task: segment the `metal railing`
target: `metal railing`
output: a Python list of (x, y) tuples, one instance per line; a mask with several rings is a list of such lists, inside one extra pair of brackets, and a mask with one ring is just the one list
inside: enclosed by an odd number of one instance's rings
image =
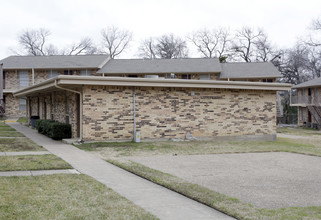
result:
[(296, 95), (291, 95), (290, 101), (291, 105), (301, 105), (305, 106), (310, 105), (317, 106), (321, 106), (321, 98), (319, 97), (308, 96)]

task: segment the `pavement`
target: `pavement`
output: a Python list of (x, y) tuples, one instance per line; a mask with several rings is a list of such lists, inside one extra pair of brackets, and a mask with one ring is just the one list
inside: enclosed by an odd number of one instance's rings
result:
[(53, 154), (48, 151), (20, 151), (18, 152), (0, 152), (0, 156), (16, 156), (31, 155), (44, 155)]
[(321, 157), (283, 152), (272, 152), (268, 153), (247, 153), (225, 154), (199, 155), (158, 156), (144, 157), (128, 157), (127, 159), (131, 160), (157, 170), (177, 176), (190, 182), (198, 184), (242, 201), (247, 202), (259, 208), (265, 208), (272, 209), (276, 208), (293, 207), (321, 206), (321, 192), (320, 188), (321, 180)]
[(80, 174), (77, 170), (73, 169), (62, 169), (58, 170), (43, 170), (25, 171), (4, 171), (0, 172), (0, 176), (4, 177), (13, 176), (34, 176), (45, 175), (62, 174)]
[(146, 180), (109, 163), (96, 156), (70, 145), (57, 141), (51, 139), (39, 134), (34, 130), (15, 122), (8, 122), (9, 125), (52, 153), (59, 157), (60, 157), (70, 164), (77, 170), (92, 177), (118, 193), (161, 219), (171, 220), (182, 219), (186, 220), (191, 219), (223, 219), (235, 219), (216, 210), (188, 198), (163, 187)]

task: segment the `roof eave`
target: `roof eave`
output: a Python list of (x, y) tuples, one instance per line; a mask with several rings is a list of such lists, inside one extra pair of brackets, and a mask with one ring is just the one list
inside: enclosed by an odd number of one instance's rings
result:
[(55, 87), (55, 84), (62, 86), (92, 85), (115, 86), (126, 86), (149, 87), (163, 87), (186, 88), (208, 88), (231, 89), (261, 90), (282, 91), (286, 91), (291, 89), (291, 84), (279, 83), (246, 82), (225, 81), (205, 80), (164, 79), (138, 78), (116, 77), (105, 77), (83, 76), (66, 76), (62, 75), (54, 78), (41, 83), (18, 91), (13, 94), (19, 97), (25, 96)]

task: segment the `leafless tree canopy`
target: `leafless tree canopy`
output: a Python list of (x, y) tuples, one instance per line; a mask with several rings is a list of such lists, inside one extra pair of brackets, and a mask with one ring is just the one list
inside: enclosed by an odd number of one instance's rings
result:
[(24, 31), (19, 35), (18, 39), (19, 43), (25, 52), (29, 55), (39, 56), (54, 55), (57, 53), (57, 49), (52, 45), (47, 46), (47, 42), (48, 38), (50, 35), (50, 31), (42, 28), (38, 30), (28, 30)]
[(256, 31), (251, 28), (247, 27), (243, 27), (242, 29), (237, 31), (233, 42), (232, 49), (234, 53), (246, 62), (250, 62), (253, 60), (255, 51), (255, 44), (257, 44), (260, 39), (260, 38), (264, 37), (264, 34), (262, 30), (258, 30)]
[(18, 41), (21, 46), (23, 51), (22, 54), (38, 56), (61, 55), (75, 55), (92, 54), (97, 53), (97, 49), (94, 45), (91, 39), (87, 37), (82, 39), (79, 43), (74, 43), (68, 47), (67, 47), (59, 51), (53, 44), (48, 44), (48, 39), (51, 34), (49, 30), (41, 28), (36, 30), (27, 30), (22, 32), (18, 37)]
[(139, 56), (142, 58), (154, 59), (157, 58), (164, 58), (168, 59), (177, 58), (183, 58), (188, 56), (188, 51), (187, 46), (185, 41), (179, 37), (177, 37), (173, 34), (168, 34), (170, 35), (164, 35), (155, 39), (151, 38), (144, 40), (141, 44), (139, 48)]
[(145, 59), (155, 59), (156, 57), (156, 48), (155, 39), (151, 37), (151, 38), (146, 39), (142, 41), (138, 49), (139, 51), (139, 52), (138, 56)]
[(97, 48), (94, 45), (92, 41), (93, 40), (87, 37), (85, 38), (84, 38), (78, 43), (74, 43), (68, 48), (64, 49), (64, 52), (63, 50), (62, 54), (67, 55), (79, 55), (90, 54), (94, 54), (97, 52)]
[(283, 77), (282, 81), (287, 82), (292, 84), (296, 84), (301, 83), (309, 79), (311, 79), (311, 76), (307, 70), (308, 60), (308, 54), (309, 52), (307, 48), (302, 45), (298, 44), (296, 46), (292, 48), (287, 50), (284, 55), (282, 62), (280, 66), (280, 70), (283, 75)]
[(103, 52), (104, 52), (109, 54), (111, 58), (114, 58), (119, 55), (126, 49), (128, 48), (129, 44), (132, 39), (132, 33), (127, 30), (122, 30), (116, 27), (112, 26), (102, 30), (101, 32), (103, 40), (102, 39)]
[(161, 58), (171, 59), (172, 58), (182, 58), (187, 57), (188, 53), (187, 46), (185, 41), (179, 37), (174, 36), (174, 34), (170, 34), (168, 35), (164, 35), (159, 38), (158, 39), (156, 46), (156, 54)]
[(230, 34), (228, 30), (223, 28), (218, 28), (220, 29), (207, 30), (209, 29), (204, 29), (194, 32), (187, 37), (193, 44), (202, 55), (203, 56), (209, 58), (215, 57), (218, 58), (227, 57), (228, 55), (228, 51), (229, 43), (231, 42), (230, 38)]

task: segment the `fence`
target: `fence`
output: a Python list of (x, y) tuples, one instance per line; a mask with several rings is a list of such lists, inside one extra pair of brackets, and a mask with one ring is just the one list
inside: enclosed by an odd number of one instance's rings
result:
[(298, 122), (298, 115), (296, 114), (284, 114), (283, 117), (277, 117), (277, 124), (297, 124)]

